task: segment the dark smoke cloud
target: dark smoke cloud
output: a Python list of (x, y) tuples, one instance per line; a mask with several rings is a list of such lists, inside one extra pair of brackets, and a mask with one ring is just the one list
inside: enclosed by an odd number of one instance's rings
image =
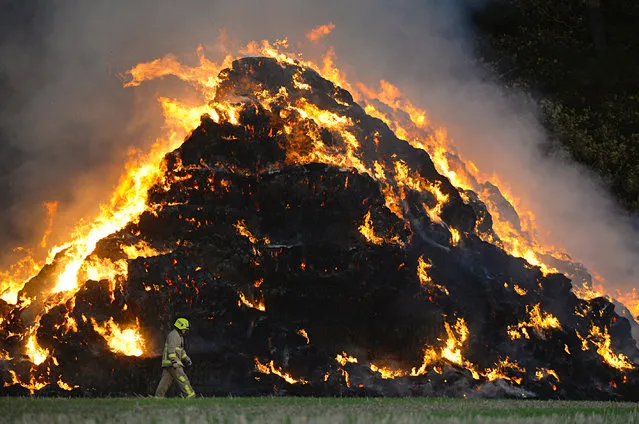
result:
[(486, 174), (499, 173), (519, 198), (536, 213), (548, 240), (565, 247), (574, 258), (584, 262), (620, 287), (629, 288), (639, 282), (638, 234), (591, 174), (559, 157), (544, 157), (538, 148), (547, 141), (537, 119), (534, 105), (522, 95), (504, 91), (475, 63), (469, 17), (472, 9), (488, 1), (478, 0), (267, 1), (257, 0), (219, 1), (197, 0), (79, 1), (4, 1), (3, 5), (0, 53), (0, 87), (4, 100), (0, 117), (0, 188), (3, 192), (0, 214), (0, 251), (38, 238), (45, 226), (43, 201), (60, 200), (58, 224), (67, 227), (96, 207), (97, 202), (107, 200), (131, 145), (144, 149), (160, 132), (159, 108), (152, 102), (161, 83), (148, 84), (134, 89), (123, 89), (119, 75), (136, 63), (172, 53), (189, 53), (199, 45), (214, 46), (220, 30), (225, 27), (230, 39), (240, 41), (289, 37), (292, 41), (303, 40), (307, 30), (330, 21), (337, 26), (325, 43), (332, 44), (347, 71), (370, 85), (382, 77), (397, 84), (419, 104), (429, 109), (432, 120), (446, 126), (463, 156), (474, 161)]

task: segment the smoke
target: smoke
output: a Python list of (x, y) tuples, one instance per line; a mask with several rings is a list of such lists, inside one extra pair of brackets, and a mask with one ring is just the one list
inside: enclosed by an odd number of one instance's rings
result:
[(435, 1), (405, 0), (342, 1), (246, 0), (232, 1), (188, 0), (177, 2), (166, 0), (126, 2), (74, 1), (32, 2), (5, 1), (0, 58), (0, 94), (10, 93), (9, 101), (0, 114), (0, 188), (4, 192), (0, 214), (0, 251), (39, 239), (46, 226), (45, 201), (58, 200), (57, 235), (64, 234), (77, 219), (96, 210), (97, 202), (106, 202), (132, 146), (144, 149), (161, 133), (161, 118), (154, 98), (161, 82), (124, 90), (119, 75), (135, 64), (168, 54), (193, 52), (198, 45), (214, 46), (220, 30), (225, 29), (228, 38), (237, 42), (288, 37), (294, 44), (315, 26), (332, 22), (336, 27), (325, 43), (334, 45), (341, 67), (369, 85), (382, 78), (393, 82), (429, 111), (431, 120), (446, 127), (463, 157), (471, 160), (486, 174), (496, 173), (525, 207), (532, 209), (545, 233), (539, 236), (562, 248), (623, 290), (639, 282), (639, 234), (592, 175), (561, 157), (541, 155), (540, 147), (548, 140), (538, 122), (535, 107), (522, 95), (502, 90), (475, 62), (469, 13), (484, 0)]

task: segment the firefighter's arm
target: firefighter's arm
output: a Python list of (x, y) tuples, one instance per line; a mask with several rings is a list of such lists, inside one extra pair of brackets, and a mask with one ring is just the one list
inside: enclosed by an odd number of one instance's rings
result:
[(180, 343), (180, 339), (178, 335), (172, 332), (167, 336), (167, 347), (168, 359), (172, 362), (173, 367), (177, 367), (180, 363), (179, 359), (180, 349), (179, 345)]
[(185, 351), (185, 349), (181, 349), (181, 356), (180, 358), (187, 367), (189, 367), (192, 365), (192, 361)]
[(192, 361), (189, 356), (185, 354), (182, 360), (187, 367), (190, 367), (192, 365)]

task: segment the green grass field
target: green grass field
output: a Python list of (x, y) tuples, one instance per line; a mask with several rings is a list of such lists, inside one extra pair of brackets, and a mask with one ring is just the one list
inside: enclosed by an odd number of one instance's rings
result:
[(45, 398), (0, 398), (0, 422), (21, 423), (90, 423), (94, 424), (109, 423), (291, 423), (493, 423), (639, 423), (639, 404), (598, 402), (536, 401), (423, 398), (284, 398), (265, 398), (198, 398), (190, 400), (141, 398), (77, 399)]

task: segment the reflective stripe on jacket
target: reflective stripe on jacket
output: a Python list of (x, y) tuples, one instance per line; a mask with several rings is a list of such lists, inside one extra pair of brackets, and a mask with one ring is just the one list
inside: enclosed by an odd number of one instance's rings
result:
[(188, 357), (184, 348), (183, 337), (177, 329), (173, 329), (168, 335), (165, 343), (162, 360), (162, 367), (170, 367), (174, 364), (183, 367), (182, 360), (186, 360)]

